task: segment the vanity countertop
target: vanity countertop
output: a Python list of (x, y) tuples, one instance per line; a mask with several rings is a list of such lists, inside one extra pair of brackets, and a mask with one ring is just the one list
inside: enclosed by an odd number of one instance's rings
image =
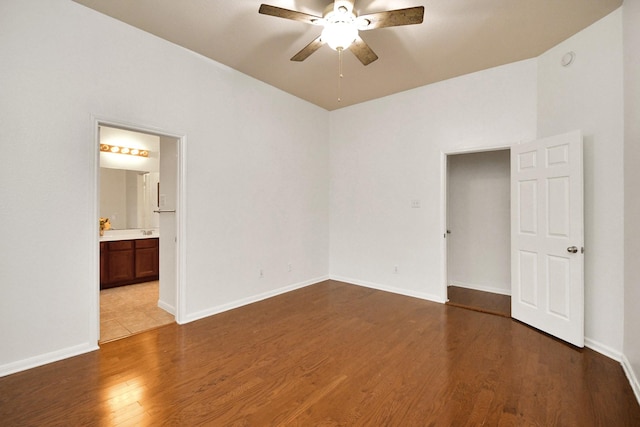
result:
[(105, 230), (103, 236), (100, 236), (100, 242), (116, 241), (125, 240), (133, 240), (155, 238), (160, 238), (159, 229), (129, 229), (127, 230)]

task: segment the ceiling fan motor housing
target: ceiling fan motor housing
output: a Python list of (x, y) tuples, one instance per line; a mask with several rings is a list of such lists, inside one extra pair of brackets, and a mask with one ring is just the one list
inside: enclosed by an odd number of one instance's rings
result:
[[(342, 50), (346, 49), (354, 42), (358, 35), (358, 30), (355, 16), (350, 9), (351, 3), (343, 1), (328, 6), (325, 10), (323, 16), (323, 20), (325, 21), (324, 28), (321, 35), (321, 40), (334, 50)], [(340, 4), (345, 2), (345, 5)]]

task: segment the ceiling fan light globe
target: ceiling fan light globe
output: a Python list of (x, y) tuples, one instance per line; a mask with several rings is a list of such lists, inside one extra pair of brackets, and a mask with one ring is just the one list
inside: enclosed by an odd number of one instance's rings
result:
[(354, 42), (358, 35), (358, 29), (350, 23), (340, 22), (327, 24), (323, 30), (321, 35), (321, 39), (334, 50), (342, 49), (346, 49)]

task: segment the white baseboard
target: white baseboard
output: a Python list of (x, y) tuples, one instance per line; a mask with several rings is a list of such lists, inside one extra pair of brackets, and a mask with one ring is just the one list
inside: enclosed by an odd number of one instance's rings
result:
[(369, 288), (407, 296), (421, 299), (439, 303), (445, 303), (446, 300), (436, 295), (408, 290), (403, 288), (398, 288), (386, 285), (339, 276), (334, 275), (330, 275), (330, 279), (355, 285)]
[(328, 275), (316, 278), (283, 287), (270, 291), (231, 302), (193, 313), (187, 314), (184, 321), (179, 324), (184, 324), (237, 308), (256, 302), (263, 300), (292, 291), (298, 289), (318, 283), (329, 279)]
[(634, 392), (636, 399), (640, 405), (640, 382), (629, 361), (623, 353), (621, 363), (624, 371)]
[(584, 342), (585, 346), (595, 351), (616, 361), (621, 362), (622, 358), (622, 354), (621, 352), (601, 343), (587, 337), (585, 337)]
[(15, 373), (62, 360), (99, 349), (97, 345), (87, 343), (43, 354), (3, 365), (0, 366), (0, 377), (2, 377)]
[(632, 389), (639, 404), (640, 404), (640, 382), (629, 361), (624, 354), (596, 341), (585, 337), (585, 346), (595, 351), (620, 363), (630, 384)]
[(455, 281), (451, 281), (449, 285), (450, 286), (462, 287), (463, 288), (481, 291), (498, 294), (503, 295), (511, 296), (511, 289), (506, 289), (474, 284), (467, 283)]
[(162, 309), (175, 316), (176, 310), (175, 312), (175, 307), (161, 300), (158, 300), (158, 304), (157, 302), (158, 307)]

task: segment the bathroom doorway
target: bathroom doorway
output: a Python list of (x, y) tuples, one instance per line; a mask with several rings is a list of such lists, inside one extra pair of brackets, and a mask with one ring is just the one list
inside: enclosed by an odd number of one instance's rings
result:
[(181, 158), (182, 138), (151, 130), (98, 121), (96, 133), (99, 147), (98, 196), (98, 209), (101, 227), (100, 245), (99, 326), (99, 344), (175, 322), (178, 314), (179, 288), (179, 253), (178, 249)]

